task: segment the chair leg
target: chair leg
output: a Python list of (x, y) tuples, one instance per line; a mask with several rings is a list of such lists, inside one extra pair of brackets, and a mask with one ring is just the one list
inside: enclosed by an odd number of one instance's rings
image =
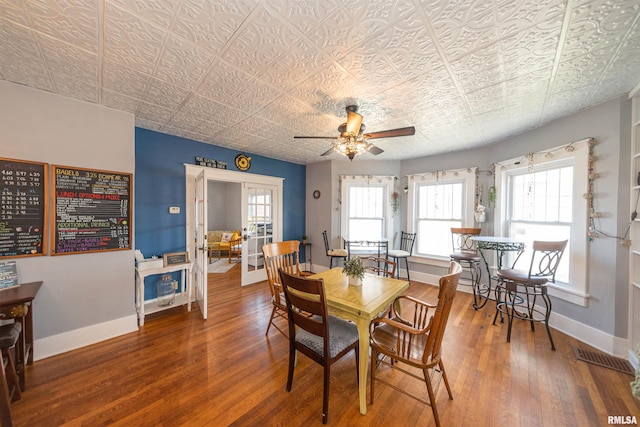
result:
[(446, 389), (447, 389), (450, 400), (453, 400), (453, 396), (450, 387), (444, 367), (442, 360), (440, 360), (439, 365), (445, 385)]
[(14, 401), (20, 400), (21, 396), (21, 390), (20, 381), (17, 373), (16, 364), (16, 360), (14, 352), (15, 348), (8, 348), (6, 349), (2, 349), (2, 357), (7, 357), (7, 367), (6, 365), (5, 373), (8, 389), (11, 393), (11, 389), (13, 389), (13, 395), (11, 400)]
[(272, 310), (268, 325), (265, 335), (268, 335), (269, 330), (271, 326), (273, 323), (274, 318), (277, 309), (275, 305), (274, 305), (272, 309)]
[(5, 426), (13, 426), (13, 422), (11, 412), (11, 407), (7, 382), (4, 367), (0, 373), (0, 425), (4, 427)]
[(545, 324), (547, 332), (551, 345), (551, 349), (555, 351), (556, 350), (549, 326), (549, 320), (551, 312), (551, 301), (548, 295), (543, 291), (544, 292), (542, 296), (543, 300), (544, 300), (546, 305), (545, 320)]
[[(512, 324), (515, 313), (515, 302), (516, 298), (515, 294), (511, 291), (505, 291), (505, 305), (507, 313), (508, 322), (507, 337), (507, 342), (510, 342), (510, 338), (512, 329)], [(508, 307), (511, 306), (511, 309)]]
[(290, 392), (292, 386), (293, 376), (296, 358), (296, 351), (293, 343), (290, 343), (290, 345), (288, 371), (286, 390), (288, 392)]
[(407, 273), (407, 280), (410, 284), (410, 275), (408, 263), (408, 257), (405, 257), (405, 262)]
[(327, 424), (328, 414), (329, 395), (330, 379), (330, 365), (328, 361), (325, 361), (326, 364), (324, 368), (324, 374), (323, 397), (323, 402), (322, 423)]
[(431, 406), (434, 417), (435, 422), (437, 427), (440, 427), (440, 423), (436, 405), (435, 396), (428, 369), (423, 369), (423, 373), (425, 380), (429, 397), (430, 406)]

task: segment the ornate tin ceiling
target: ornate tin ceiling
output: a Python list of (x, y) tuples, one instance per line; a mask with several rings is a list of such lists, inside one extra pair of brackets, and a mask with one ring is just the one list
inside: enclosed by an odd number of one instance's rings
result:
[(134, 113), (139, 127), (297, 163), (321, 161), (320, 154), (330, 148), (330, 140), (293, 140), (293, 135), (338, 135), (337, 126), (346, 120), (345, 105), (357, 104), (369, 132), (415, 125), (416, 136), (375, 140), (384, 153), (376, 157), (366, 153), (361, 158), (404, 159), (457, 150), (495, 142), (629, 92), (640, 79), (640, 3), (636, 0), (327, 0), (311, 1), (277, 0), (0, 0), (0, 79)]

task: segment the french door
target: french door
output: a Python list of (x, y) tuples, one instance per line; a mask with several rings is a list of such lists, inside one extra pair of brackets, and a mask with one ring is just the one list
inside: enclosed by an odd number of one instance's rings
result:
[(242, 187), (242, 208), (243, 228), (242, 275), (242, 286), (267, 279), (262, 250), (262, 245), (276, 241), (273, 236), (279, 236), (279, 194), (277, 186), (257, 183), (245, 182)]
[(208, 254), (207, 242), (206, 238), (207, 234), (207, 182), (204, 169), (197, 176), (195, 182), (195, 239), (196, 243), (195, 250), (195, 257), (193, 277), (194, 295), (204, 319), (207, 319), (207, 276)]
[[(246, 285), (267, 279), (262, 256), (262, 244), (274, 241), (282, 241), (282, 198), (283, 178), (252, 174), (185, 164), (186, 180), (186, 248), (197, 263), (193, 271), (194, 294), (202, 309), (206, 310), (207, 300), (207, 260), (206, 243), (209, 194), (207, 194), (207, 181), (214, 181), (236, 183), (241, 183), (241, 206), (237, 207), (240, 212), (243, 236), (242, 251), (242, 275), (241, 284)], [(205, 310), (202, 316), (206, 316)]]

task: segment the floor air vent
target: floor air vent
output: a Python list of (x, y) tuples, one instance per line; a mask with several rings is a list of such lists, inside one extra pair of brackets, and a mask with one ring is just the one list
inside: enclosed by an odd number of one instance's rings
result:
[(633, 376), (635, 376), (635, 372), (632, 366), (627, 360), (601, 353), (574, 347), (574, 351), (577, 359), (590, 363), (614, 370)]

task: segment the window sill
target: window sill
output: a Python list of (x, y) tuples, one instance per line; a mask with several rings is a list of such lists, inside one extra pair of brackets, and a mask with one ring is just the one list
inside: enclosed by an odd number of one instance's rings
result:
[(549, 295), (569, 302), (586, 308), (590, 295), (569, 288), (569, 285), (564, 284), (556, 282), (558, 283), (549, 283), (547, 286)]
[(412, 255), (414, 256), (409, 257), (409, 262), (419, 264), (430, 265), (440, 267), (445, 267), (445, 268), (449, 267), (450, 261), (448, 257), (431, 257), (416, 255)]
[[(548, 283), (548, 294), (556, 298), (584, 307), (586, 307), (589, 299), (591, 295), (571, 289), (570, 285), (562, 282)], [(450, 261), (448, 257), (420, 256), (413, 255), (409, 258), (409, 262), (419, 264), (448, 268)], [(486, 274), (483, 264), (483, 275)], [(495, 271), (494, 266), (490, 270)]]

